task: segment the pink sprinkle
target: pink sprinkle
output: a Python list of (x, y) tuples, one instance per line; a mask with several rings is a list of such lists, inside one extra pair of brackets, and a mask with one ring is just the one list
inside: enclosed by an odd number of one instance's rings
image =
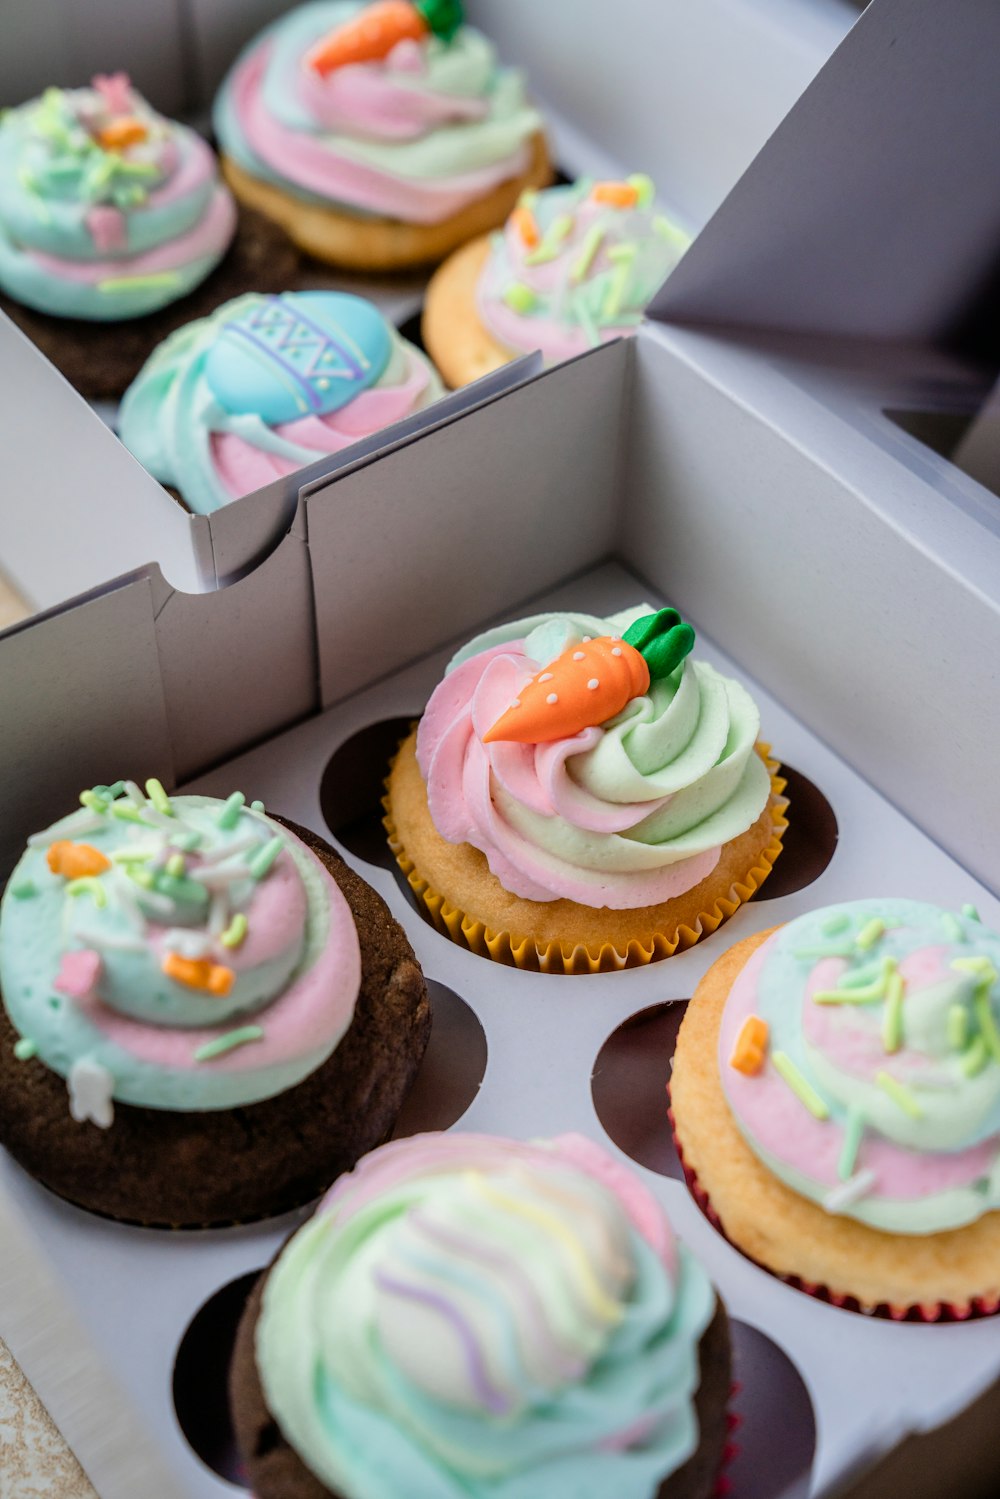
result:
[(109, 113), (114, 116), (131, 113), (132, 107), (130, 78), (124, 71), (109, 75), (96, 74), (92, 80), (92, 87), (101, 97)]
[(124, 214), (118, 209), (110, 205), (95, 205), (88, 210), (84, 221), (98, 252), (107, 253), (125, 249), (127, 241)]
[(386, 61), (389, 68), (393, 71), (418, 74), (425, 71), (424, 55), (419, 43), (411, 38), (404, 38), (395, 45), (387, 56)]
[(59, 971), (54, 983), (55, 989), (78, 1000), (91, 1000), (96, 998), (96, 986), (102, 971), (102, 960), (99, 954), (91, 948), (67, 952), (62, 955)]
[(549, 693), (545, 701), (552, 706), (558, 702), (558, 695), (555, 693)]

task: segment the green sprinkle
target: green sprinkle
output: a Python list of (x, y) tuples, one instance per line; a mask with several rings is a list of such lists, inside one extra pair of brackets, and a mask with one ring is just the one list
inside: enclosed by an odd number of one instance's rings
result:
[(856, 946), (863, 951), (870, 949), (881, 938), (885, 931), (885, 922), (879, 918), (873, 918), (865, 924), (855, 939)]
[(919, 1119), (923, 1118), (923, 1112), (917, 1099), (911, 1090), (899, 1082), (886, 1071), (879, 1071), (876, 1075), (875, 1082), (898, 1107), (910, 1117), (914, 1119)]
[(11, 893), (13, 897), (19, 900), (27, 899), (33, 897), (37, 892), (37, 888), (33, 881), (26, 879), (19, 882), (11, 887)]
[(165, 867), (167, 874), (177, 879), (183, 878), (186, 870), (185, 860), (183, 854), (179, 852), (172, 855), (167, 859)]
[(774, 1051), (771, 1057), (777, 1072), (813, 1116), (821, 1120), (829, 1118), (830, 1111), (824, 1099), (812, 1086), (787, 1054), (782, 1051)]
[(111, 851), (110, 858), (113, 863), (125, 865), (145, 863), (156, 855), (159, 849), (127, 848)]
[(270, 869), (284, 848), (284, 838), (276, 836), (255, 851), (248, 861), (248, 868), (252, 877), (258, 880), (264, 877)]
[(111, 294), (118, 291), (142, 291), (159, 287), (167, 288), (179, 284), (180, 278), (176, 272), (149, 273), (143, 276), (108, 278), (97, 283), (98, 289), (101, 293)]
[(649, 207), (655, 195), (655, 185), (650, 177), (645, 174), (632, 174), (626, 180), (630, 186), (634, 188), (637, 194), (637, 206), (642, 209)]
[(793, 950), (792, 956), (798, 960), (811, 961), (837, 957), (850, 958), (855, 956), (855, 949), (853, 943), (846, 945), (833, 945), (802, 948)]
[(965, 932), (956, 916), (950, 913), (943, 913), (942, 922), (947, 939), (954, 942), (961, 942), (965, 940)]
[(985, 980), (978, 989), (974, 997), (974, 1007), (981, 1037), (994, 1061), (1000, 1062), (1000, 1033), (990, 1002), (991, 980)]
[(154, 808), (164, 816), (170, 817), (174, 815), (171, 801), (161, 783), (157, 778), (149, 778), (145, 784), (146, 793)]
[(862, 965), (843, 974), (840, 981), (840, 988), (845, 989), (862, 988), (880, 978), (884, 981), (896, 969), (896, 960), (890, 957), (885, 957)]
[(561, 246), (572, 230), (574, 221), (570, 215), (562, 214), (553, 220), (538, 246), (525, 257), (524, 264), (531, 266), (546, 263), (556, 258)]
[(980, 955), (953, 959), (950, 966), (955, 971), (979, 976), (991, 984), (996, 981), (998, 974), (994, 964), (987, 957)]
[(961, 1004), (954, 1004), (949, 1007), (947, 1022), (948, 1043), (954, 1050), (963, 1051), (968, 1038), (969, 1016), (966, 1007)]
[[(885, 997), (888, 985), (896, 974), (896, 960), (888, 957), (880, 962), (876, 977), (866, 984), (859, 982), (859, 973), (846, 976), (839, 989), (817, 991), (813, 996), (813, 1002), (821, 1004), (866, 1004), (879, 1002)], [(873, 968), (869, 964), (864, 976), (870, 976)], [(854, 979), (853, 983), (847, 983), (848, 978)]]
[(857, 1157), (866, 1124), (865, 1116), (860, 1109), (853, 1107), (848, 1110), (844, 1139), (838, 1162), (838, 1177), (843, 1181), (848, 1180), (854, 1173)]
[(824, 935), (835, 935), (847, 929), (850, 924), (850, 916), (844, 912), (837, 912), (826, 919), (821, 925), (821, 930)]
[(981, 922), (981, 917), (976, 907), (970, 903), (965, 903), (961, 909), (961, 913), (966, 919), (978, 922)]
[(127, 866), (127, 871), (133, 882), (145, 889), (152, 889), (155, 883), (154, 874), (147, 868)]
[(111, 814), (119, 819), (148, 827), (153, 826), (134, 805), (126, 801), (117, 801), (110, 806)]
[(611, 276), (601, 312), (602, 318), (607, 322), (613, 322), (620, 312), (627, 293), (630, 276), (630, 264), (624, 263), (617, 265)]
[(245, 801), (243, 792), (235, 791), (227, 799), (217, 818), (217, 826), (225, 831), (235, 828)]
[(582, 281), (588, 272), (604, 236), (604, 231), (600, 224), (595, 223), (590, 226), (585, 235), (578, 257), (571, 268), (570, 275), (570, 280), (575, 283)]
[(686, 247), (689, 242), (687, 234), (676, 226), (664, 215), (659, 214), (653, 217), (652, 225), (653, 231), (660, 237), (671, 243), (679, 243)]
[(903, 1010), (904, 980), (898, 972), (892, 974), (888, 980), (886, 1006), (883, 1014), (881, 1032), (884, 1052), (892, 1054), (900, 1050), (903, 1040)]
[(209, 1061), (241, 1046), (264, 1038), (264, 1029), (256, 1025), (249, 1025), (233, 1030), (199, 1047), (194, 1053), (194, 1061)]
[(123, 779), (119, 779), (109, 786), (94, 787), (97, 794), (106, 797), (109, 801), (113, 801), (125, 792), (125, 783)]
[(80, 792), (79, 800), (82, 805), (92, 811), (102, 815), (107, 813), (109, 802), (92, 790)]
[(115, 164), (115, 172), (119, 175), (129, 178), (144, 180), (154, 180), (159, 174), (159, 169), (154, 163), (127, 161), (120, 157)]
[(155, 889), (173, 900), (184, 902), (202, 902), (208, 899), (208, 890), (204, 885), (194, 879), (175, 876), (165, 871), (155, 882)]
[(971, 1044), (961, 1057), (959, 1065), (964, 1075), (968, 1078), (973, 1078), (981, 1072), (989, 1060), (989, 1049), (985, 1040), (981, 1035), (977, 1035)]
[(263, 814), (265, 811), (265, 806), (264, 802), (258, 799), (256, 799), (251, 802), (251, 810), (255, 812)]
[(615, 264), (631, 264), (634, 260), (638, 251), (638, 245), (631, 241), (622, 241), (610, 247), (607, 252), (608, 259)]
[(99, 879), (95, 876), (86, 876), (69, 881), (65, 888), (68, 895), (75, 896), (87, 893), (91, 894), (97, 907), (104, 908), (107, 903), (107, 895)]
[(37, 1054), (38, 1048), (36, 1041), (26, 1038), (19, 1039), (14, 1047), (14, 1055), (17, 1060), (22, 1061), (30, 1060)]
[(169, 840), (170, 846), (186, 853), (192, 852), (199, 847), (203, 840), (203, 835), (194, 830), (172, 834)]
[(527, 313), (537, 304), (537, 296), (533, 289), (523, 282), (515, 281), (504, 291), (502, 300), (514, 311), (520, 313)]
[(248, 921), (245, 913), (237, 913), (233, 918), (229, 926), (222, 933), (220, 939), (221, 944), (227, 948), (236, 948), (244, 941), (248, 930)]

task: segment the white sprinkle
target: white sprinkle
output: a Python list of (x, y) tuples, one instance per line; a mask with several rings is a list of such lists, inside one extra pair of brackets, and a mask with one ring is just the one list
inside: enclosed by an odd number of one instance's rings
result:
[(146, 820), (162, 828), (169, 829), (171, 833), (181, 830), (176, 818), (168, 817), (150, 804), (145, 807), (144, 812)]
[(71, 1117), (78, 1122), (93, 1121), (99, 1128), (107, 1128), (113, 1123), (114, 1111), (112, 1096), (114, 1081), (110, 1071), (91, 1058), (81, 1058), (71, 1067), (67, 1080)]
[(539, 682), (545, 682), (551, 680), (553, 676), (553, 672), (544, 672), (538, 677)]
[(251, 832), (240, 838), (233, 841), (226, 846), (200, 856), (199, 867), (192, 872), (195, 879), (200, 878), (201, 870), (219, 864), (224, 860), (257, 845), (260, 841), (258, 833)]
[(621, 657), (623, 653), (622, 648), (617, 646), (612, 648), (611, 655), (617, 657)]
[(167, 896), (159, 892), (142, 888), (137, 886), (137, 897), (141, 904), (156, 914), (167, 916), (173, 915), (175, 911), (175, 902)]
[(519, 697), (513, 700), (512, 706), (517, 708), (521, 706), (521, 701)]
[(572, 659), (576, 661), (584, 660), (586, 653), (582, 651), (577, 651), (573, 653)]
[(558, 701), (558, 695), (555, 693), (551, 693), (547, 695), (546, 702), (551, 705), (555, 705)]
[(208, 924), (208, 930), (213, 937), (218, 937), (227, 928), (229, 921), (229, 903), (225, 891), (220, 891), (212, 896), (209, 911)]
[(837, 1214), (870, 1192), (876, 1181), (876, 1173), (870, 1168), (856, 1173), (840, 1186), (830, 1191), (823, 1199), (823, 1206), (830, 1214)]
[(175, 928), (167, 931), (164, 935), (163, 942), (166, 949), (184, 958), (196, 960), (210, 955), (213, 950), (213, 941), (207, 933), (191, 929)]
[(146, 803), (146, 799), (142, 791), (134, 780), (127, 780), (124, 787), (125, 793), (131, 803), (138, 807), (145, 807)]
[(96, 830), (105, 825), (102, 817), (87, 809), (81, 808), (79, 812), (72, 813), (52, 825), (43, 832), (30, 835), (27, 841), (29, 847), (36, 848), (49, 846), (67, 835), (79, 836)]
[(210, 890), (226, 889), (233, 883), (239, 880), (253, 878), (247, 865), (242, 862), (228, 867), (223, 865), (198, 871), (195, 877)]
[(593, 690), (597, 689), (600, 684), (598, 678), (593, 678), (588, 681), (587, 685), (588, 689)]
[(586, 634), (583, 638), (584, 643), (589, 643), (594, 638)]
[(92, 932), (86, 928), (76, 927), (74, 935), (87, 946), (97, 949), (104, 948), (116, 951), (144, 952), (146, 948), (146, 943), (138, 938), (133, 938), (100, 932)]

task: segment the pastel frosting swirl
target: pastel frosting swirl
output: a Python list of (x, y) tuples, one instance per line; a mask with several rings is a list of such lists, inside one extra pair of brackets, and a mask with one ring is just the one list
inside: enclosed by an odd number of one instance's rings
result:
[(230, 193), (218, 180), (216, 160), (207, 144), (194, 132), (155, 113), (130, 86), (125, 75), (95, 78), (92, 88), (69, 90), (50, 89), (39, 99), (6, 112), (0, 120), (0, 288), (17, 300), (46, 313), (94, 321), (113, 321), (149, 313), (187, 294), (209, 274), (226, 250), (235, 230), (236, 210)]
[(257, 1364), (268, 1406), (291, 1445), (316, 1476), (345, 1499), (560, 1499), (648, 1499), (697, 1447), (698, 1427), (692, 1397), (699, 1383), (698, 1343), (714, 1312), (716, 1298), (705, 1274), (675, 1239), (661, 1210), (645, 1188), (604, 1151), (578, 1135), (525, 1144), (482, 1135), (422, 1135), (381, 1147), (340, 1180), (278, 1258), (266, 1283), (256, 1342)]
[(604, 619), (577, 613), (540, 614), (479, 634), (456, 655), (432, 696), (418, 728), (417, 753), (432, 819), (443, 839), (479, 848), (506, 891), (529, 900), (546, 901), (564, 897), (587, 906), (626, 909), (658, 904), (694, 887), (715, 868), (723, 845), (749, 829), (763, 812), (770, 792), (768, 771), (755, 749), (760, 713), (746, 689), (705, 663), (687, 659), (606, 722), (545, 744), (482, 740), (527, 682), (574, 644), (621, 633), (650, 608), (641, 606)]
[(155, 350), (125, 394), (119, 414), (120, 439), (159, 481), (175, 486), (191, 511), (205, 515), (277, 478), (296, 471), (430, 405), (445, 392), (428, 360), (393, 329), (371, 303), (344, 293), (314, 291), (268, 296), (252, 293), (224, 304), (211, 315), (178, 329)]
[(19, 1035), (18, 1056), (35, 1057), (67, 1080), (73, 1113), (110, 1125), (113, 1100), (165, 1110), (227, 1109), (270, 1097), (300, 1082), (328, 1058), (351, 1023), (360, 980), (360, 948), (350, 909), (333, 878), (302, 842), (236, 793), (225, 802), (202, 796), (168, 796), (152, 781), (145, 795), (130, 781), (84, 793), (85, 806), (31, 839), (8, 884), (0, 910), (0, 985), (8, 1014)]
[(504, 228), (491, 236), (489, 255), (476, 286), (477, 307), (481, 322), (493, 336), (515, 354), (540, 349), (549, 362), (570, 358), (614, 338), (635, 332), (645, 308), (688, 247), (691, 239), (653, 203), (653, 185), (647, 177), (635, 176), (622, 183), (597, 184), (589, 179), (525, 194)]
[[(984, 927), (970, 906), (960, 916), (919, 901), (884, 899), (852, 902), (812, 912), (781, 927), (755, 952), (735, 981), (725, 1007), (718, 1060), (732, 1114), (755, 1154), (787, 1185), (830, 1210), (891, 1233), (924, 1234), (967, 1225), (1000, 1205), (1000, 936)], [(752, 1016), (769, 1028), (761, 1063), (747, 1071), (732, 1063), (742, 1031)]]
[(539, 115), (527, 105), (519, 73), (498, 67), (492, 43), (473, 29), (462, 26), (448, 42), (436, 36), (399, 43), (385, 59), (336, 69), (323, 78), (304, 64), (304, 57), (321, 37), (365, 8), (351, 0), (318, 0), (296, 8), (269, 27), (241, 54), (221, 88), (215, 107), (215, 130), (224, 151), (246, 171), (308, 201), (334, 205), (342, 210), (421, 224), (440, 223), (528, 167), (530, 139), (540, 127)]

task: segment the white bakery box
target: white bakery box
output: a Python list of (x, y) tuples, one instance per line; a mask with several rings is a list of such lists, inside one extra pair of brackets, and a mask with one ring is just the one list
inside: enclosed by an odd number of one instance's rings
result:
[[(888, 1475), (916, 1449), (906, 1493), (995, 1492), (1000, 1320), (929, 1326), (853, 1314), (791, 1290), (743, 1258), (703, 1218), (684, 1185), (667, 1133), (663, 1096), (680, 1005), (729, 942), (822, 903), (881, 893), (977, 906), (988, 924), (1000, 922), (1000, 805), (991, 790), (999, 717), (993, 677), (1000, 634), (1000, 548), (991, 493), (912, 435), (924, 425), (969, 426), (990, 378), (932, 344), (968, 323), (1000, 244), (1000, 147), (991, 115), (1000, 15), (987, 0), (875, 0), (704, 229), (637, 336), (545, 373), (527, 361), (292, 486), (275, 485), (229, 507), (198, 533), (19, 334), (0, 326), (4, 395), (4, 561), (12, 515), (31, 518), (37, 562), (58, 573), (40, 615), (0, 637), (0, 865), (8, 869), (27, 834), (73, 804), (79, 789), (120, 773), (217, 793), (239, 788), (332, 838), (404, 923), (433, 988), (436, 1036), (402, 1128), (449, 1124), (526, 1136), (577, 1128), (629, 1154), (715, 1280), (735, 1320), (740, 1447), (729, 1472), (739, 1499), (901, 1491)], [(453, 946), (420, 917), (378, 836), (380, 772), (400, 726), (418, 713), (454, 647), (486, 622), (552, 604), (607, 612), (639, 599), (673, 602), (699, 625), (701, 653), (747, 681), (761, 705), (764, 731), (790, 772), (792, 830), (770, 883), (717, 934), (687, 953), (644, 969), (582, 979), (519, 973)], [(0, 1330), (104, 1499), (238, 1494), (221, 1378), (242, 1278), (264, 1265), (300, 1215), (243, 1229), (170, 1235), (105, 1222), (57, 1200), (0, 1160)], [(586, 7), (505, 3), (473, 7), (501, 35), (515, 8), (526, 33)], [(955, 1429), (903, 1443), (876, 1476), (857, 1478), (909, 1435), (940, 1426), (977, 1401)], [(681, 6), (668, 8), (681, 47)]]

